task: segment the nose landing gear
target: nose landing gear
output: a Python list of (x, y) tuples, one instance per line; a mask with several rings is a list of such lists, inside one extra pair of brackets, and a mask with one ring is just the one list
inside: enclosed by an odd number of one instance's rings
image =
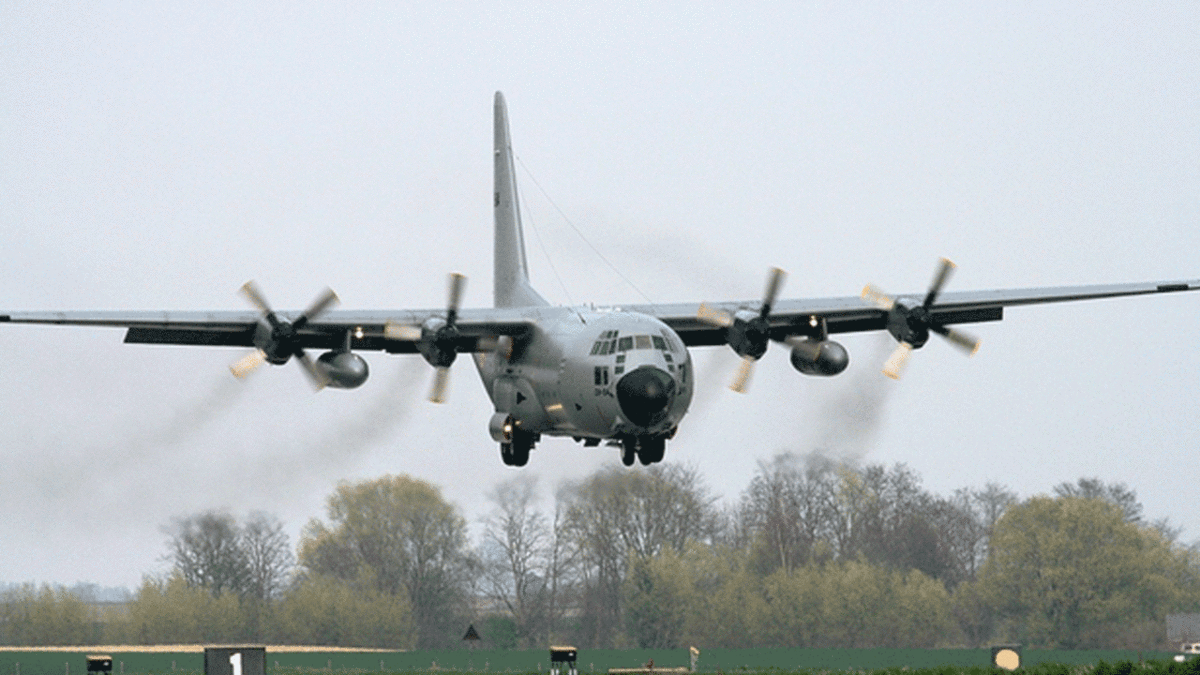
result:
[(622, 463), (626, 466), (632, 466), (636, 458), (644, 466), (659, 462), (664, 458), (666, 438), (661, 436), (630, 436), (621, 439), (621, 455)]

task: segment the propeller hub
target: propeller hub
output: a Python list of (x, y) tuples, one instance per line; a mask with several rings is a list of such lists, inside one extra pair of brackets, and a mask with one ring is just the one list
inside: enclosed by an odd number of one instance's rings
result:
[(727, 330), (726, 340), (738, 355), (758, 359), (764, 355), (768, 348), (770, 331), (770, 325), (767, 319), (761, 316), (756, 315), (751, 318), (745, 319), (736, 316), (734, 322)]
[(914, 348), (921, 348), (929, 340), (929, 328), (932, 322), (931, 313), (923, 306), (907, 307), (902, 302), (897, 302), (889, 313), (888, 322), (888, 330), (898, 342), (908, 343)]
[(616, 391), (618, 402), (623, 413), (630, 422), (641, 427), (648, 427), (663, 420), (676, 394), (676, 382), (669, 374), (653, 366), (642, 366), (623, 376), (616, 385)]

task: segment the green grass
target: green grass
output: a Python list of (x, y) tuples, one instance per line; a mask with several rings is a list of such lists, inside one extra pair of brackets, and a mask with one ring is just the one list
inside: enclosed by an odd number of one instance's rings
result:
[[(990, 668), (990, 649), (743, 649), (703, 650), (698, 666), (698, 672), (723, 674), (764, 673), (771, 675), (826, 675), (849, 672), (876, 675), (995, 675), (999, 672)], [(408, 673), (549, 673), (548, 650), (500, 651), (326, 652), (275, 652), (267, 651), (268, 675), (312, 675), (333, 670), (344, 675), (378, 673), (402, 675)], [(1025, 650), (1021, 651), (1025, 675), (1200, 675), (1200, 660), (1181, 664), (1173, 662), (1169, 652)], [(203, 675), (203, 653), (113, 653), (113, 675), (135, 675)], [(584, 650), (580, 650), (577, 666), (581, 675), (606, 672), (608, 668), (638, 667), (653, 659), (656, 667), (688, 666), (688, 650)], [(68, 663), (70, 675), (86, 675), (86, 651), (74, 652), (0, 652), (0, 675), (16, 675), (18, 663), (20, 675), (66, 675)]]

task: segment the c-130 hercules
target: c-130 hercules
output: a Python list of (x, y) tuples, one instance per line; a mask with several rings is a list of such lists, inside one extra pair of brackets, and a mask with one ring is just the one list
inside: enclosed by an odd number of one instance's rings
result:
[[(459, 353), (471, 353), (495, 410), (488, 427), (506, 465), (524, 466), (540, 436), (566, 436), (591, 447), (606, 441), (619, 446), (624, 465), (658, 463), (687, 412), (696, 384), (688, 347), (728, 345), (744, 360), (731, 388), (744, 391), (754, 365), (773, 341), (790, 346), (792, 366), (805, 375), (834, 376), (849, 366), (847, 350), (828, 336), (846, 332), (886, 330), (900, 343), (883, 372), (896, 378), (912, 350), (921, 348), (934, 332), (970, 354), (979, 343), (950, 325), (1000, 320), (1006, 306), (1197, 290), (1200, 280), (1191, 281), (941, 293), (954, 265), (944, 259), (927, 293), (890, 297), (869, 285), (859, 297), (776, 300), (785, 274), (773, 268), (762, 300), (638, 305), (606, 308), (550, 306), (529, 284), (505, 100), (497, 91), (494, 104), (494, 308), (458, 309), (466, 277), (451, 274), (448, 307), (441, 310), (332, 311), (338, 297), (328, 290), (304, 312), (275, 312), (252, 281), (241, 289), (259, 311), (170, 312), (0, 312), (0, 322), (124, 327), (126, 343), (253, 347), (254, 351), (230, 368), (240, 378), (265, 362), (281, 366), (296, 356), (317, 387), (356, 388), (368, 379), (368, 363), (356, 352), (376, 350), (399, 354), (420, 353), (436, 370), (431, 400), (443, 401), (450, 367)], [(328, 350), (313, 360), (307, 349)]]

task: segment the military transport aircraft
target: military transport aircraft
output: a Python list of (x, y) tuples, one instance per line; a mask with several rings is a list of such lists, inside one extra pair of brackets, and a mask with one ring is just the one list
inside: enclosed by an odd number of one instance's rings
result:
[[(328, 290), (303, 312), (275, 312), (252, 281), (241, 289), (258, 311), (192, 312), (0, 312), (0, 322), (123, 327), (127, 343), (249, 347), (255, 350), (230, 368), (242, 378), (264, 362), (281, 366), (296, 357), (317, 387), (356, 388), (368, 379), (368, 364), (357, 352), (419, 353), (436, 371), (431, 400), (444, 401), (450, 367), (460, 353), (471, 353), (495, 410), (488, 427), (506, 465), (524, 466), (541, 435), (571, 437), (587, 446), (618, 445), (624, 465), (658, 463), (687, 411), (697, 384), (688, 347), (728, 345), (744, 360), (731, 388), (744, 392), (754, 365), (773, 341), (790, 347), (792, 365), (804, 375), (834, 376), (848, 368), (848, 352), (829, 335), (845, 332), (887, 330), (899, 343), (883, 372), (897, 378), (908, 356), (936, 333), (969, 354), (977, 350), (978, 340), (950, 325), (1000, 320), (1007, 306), (1198, 290), (1200, 280), (948, 293), (941, 292), (954, 266), (944, 259), (924, 294), (890, 296), (869, 285), (860, 296), (814, 299), (777, 300), (785, 273), (772, 269), (762, 300), (599, 307), (552, 307), (529, 284), (505, 100), (499, 91), (494, 99), (494, 308), (459, 309), (466, 277), (451, 274), (447, 308), (418, 310), (333, 311), (337, 296)], [(314, 360), (308, 353), (310, 349), (325, 351)]]

